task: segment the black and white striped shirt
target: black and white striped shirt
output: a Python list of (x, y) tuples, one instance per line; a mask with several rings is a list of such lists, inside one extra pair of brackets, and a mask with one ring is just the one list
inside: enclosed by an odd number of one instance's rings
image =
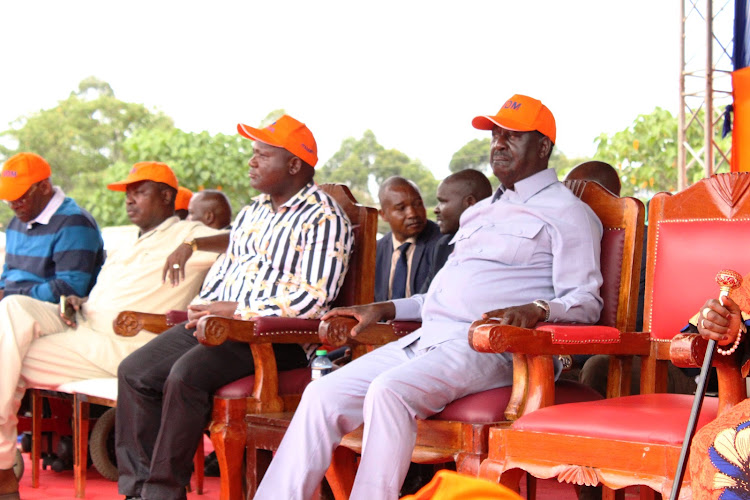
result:
[(253, 203), (243, 208), (234, 222), (226, 255), (218, 272), (207, 278), (199, 295), (200, 302), (227, 301), (239, 302), (235, 314), (245, 319), (262, 316), (317, 318), (327, 311), (337, 295), (345, 275), (353, 241), (351, 224), (346, 215), (334, 200), (312, 182), (273, 212), (270, 196), (264, 194), (254, 198)]

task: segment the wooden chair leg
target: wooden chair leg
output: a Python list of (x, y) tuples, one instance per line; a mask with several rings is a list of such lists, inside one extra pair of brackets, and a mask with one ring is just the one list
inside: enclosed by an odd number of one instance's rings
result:
[(510, 469), (502, 473), (499, 478), (499, 483), (505, 486), (513, 491), (517, 492), (521, 489), (519, 487), (521, 478), (525, 472), (520, 469)]
[(194, 459), (194, 474), (196, 486), (196, 492), (199, 496), (203, 494), (204, 480), (204, 475), (205, 455), (203, 435), (202, 435), (198, 445)]
[(618, 489), (614, 490), (604, 486), (602, 488), (602, 500), (625, 500), (625, 489), (623, 488)]
[(42, 431), (41, 433), (42, 417), (43, 399), (38, 390), (31, 388), (32, 418), (32, 447), (31, 452), (32, 474), (32, 480), (31, 482), (32, 488), (38, 488), (41, 464), (41, 449)]
[(89, 428), (89, 413), (90, 407), (89, 403), (80, 400), (77, 393), (74, 398), (74, 466), (75, 498), (85, 498), (85, 492), (87, 468)]
[(526, 476), (527, 500), (536, 500), (537, 484), (537, 478), (527, 473)]
[(357, 470), (357, 453), (343, 446), (338, 446), (334, 451), (330, 467), (327, 471), (325, 476), (333, 493), (336, 500), (348, 500), (352, 490)]
[(210, 428), (211, 439), (215, 450), (220, 470), (220, 500), (235, 500), (242, 497), (242, 468), (236, 465), (242, 463), (246, 442), (246, 429), (245, 418), (247, 406), (246, 398), (234, 399), (214, 398), (212, 421)]

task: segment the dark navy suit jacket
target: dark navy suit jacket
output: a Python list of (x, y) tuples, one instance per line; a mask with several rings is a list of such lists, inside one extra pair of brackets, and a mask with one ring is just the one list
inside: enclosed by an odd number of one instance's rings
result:
[(455, 235), (455, 233), (449, 233), (441, 236), (437, 241), (433, 249), (433, 253), (431, 261), (430, 271), (427, 280), (426, 279), (422, 286), (418, 293), (427, 293), (429, 286), (437, 273), (444, 265), (455, 246), (449, 243)]
[[(438, 225), (434, 222), (428, 220), (424, 230), (417, 238), (413, 255), (409, 279), (411, 293), (419, 293), (429, 276), (434, 247), (441, 235)], [(375, 302), (388, 301), (388, 295), (390, 272), (392, 256), (394, 251), (392, 233), (388, 231), (377, 243), (376, 255)]]

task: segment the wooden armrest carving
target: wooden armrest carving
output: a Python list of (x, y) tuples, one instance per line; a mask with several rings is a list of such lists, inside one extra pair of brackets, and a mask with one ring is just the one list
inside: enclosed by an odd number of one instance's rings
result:
[[(543, 325), (536, 329), (529, 329), (505, 325), (501, 325), (499, 320), (480, 320), (473, 323), (469, 331), (469, 341), (475, 350), (482, 352), (504, 352), (551, 355), (556, 354), (611, 354), (634, 355), (648, 355), (650, 348), (650, 342), (647, 334), (642, 332), (621, 332), (619, 340), (606, 339), (600, 340), (587, 338), (583, 335), (578, 339), (572, 339), (561, 341), (556, 341), (553, 333), (545, 330)], [(581, 331), (585, 332), (586, 325), (580, 325)]]
[(320, 323), (319, 332), (320, 340), (324, 343), (336, 347), (354, 343), (358, 344), (377, 345), (383, 345), (400, 338), (394, 331), (393, 325), (386, 323), (377, 323), (369, 326), (354, 337), (350, 336), (351, 329), (357, 324), (357, 320), (353, 318), (339, 316)]
[[(263, 328), (256, 328), (256, 321), (250, 320), (242, 320), (217, 316), (206, 316), (199, 321), (196, 331), (196, 336), (202, 345), (219, 345), (229, 340), (254, 344), (285, 343), (319, 343), (318, 330), (319, 320), (307, 320), (303, 322), (295, 320), (293, 329), (288, 328), (288, 318), (263, 318)], [(274, 323), (278, 323), (278, 328), (273, 328)]]
[(113, 329), (116, 334), (121, 336), (130, 337), (134, 336), (142, 330), (146, 330), (153, 333), (161, 333), (170, 328), (165, 315), (156, 314), (131, 311), (121, 311), (113, 321)]
[(689, 333), (687, 334), (679, 334), (672, 339), (670, 343), (669, 352), (672, 363), (679, 367), (692, 367), (701, 366), (704, 360), (707, 346), (707, 340), (697, 334)]

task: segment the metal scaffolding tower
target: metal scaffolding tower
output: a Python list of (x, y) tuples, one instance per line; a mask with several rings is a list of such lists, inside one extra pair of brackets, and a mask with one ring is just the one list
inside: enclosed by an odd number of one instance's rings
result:
[[(680, 80), (679, 85), (680, 98), (678, 136), (678, 191), (688, 186), (687, 171), (696, 163), (702, 166), (706, 178), (720, 169), (729, 170), (729, 146), (723, 148), (717, 144), (717, 138), (721, 136), (721, 126), (723, 113), (726, 106), (732, 103), (732, 86), (731, 82), (733, 38), (734, 0), (681, 0)], [(695, 136), (702, 129), (703, 144), (697, 148), (695, 140), (691, 143), (690, 138)]]

